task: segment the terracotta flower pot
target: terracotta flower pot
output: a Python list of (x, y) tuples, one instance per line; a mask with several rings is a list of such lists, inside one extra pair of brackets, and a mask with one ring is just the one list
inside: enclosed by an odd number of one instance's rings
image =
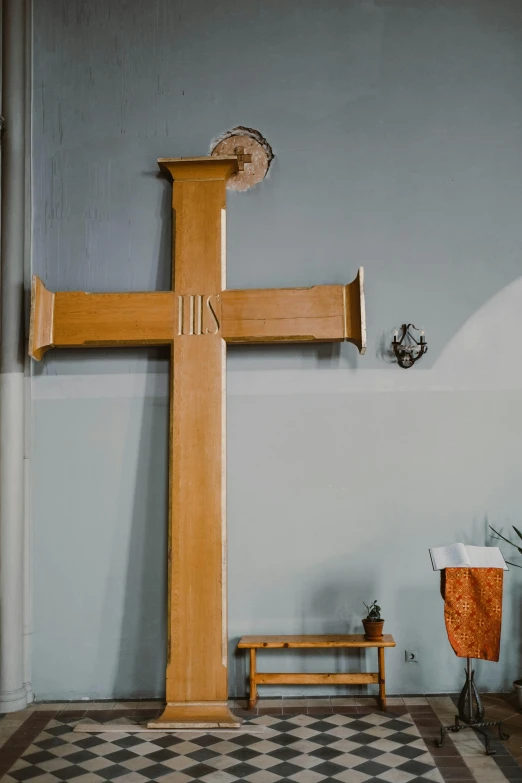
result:
[(373, 620), (363, 619), (362, 621), (364, 626), (365, 634), (367, 640), (374, 640), (382, 638), (383, 630), (384, 620), (377, 621)]

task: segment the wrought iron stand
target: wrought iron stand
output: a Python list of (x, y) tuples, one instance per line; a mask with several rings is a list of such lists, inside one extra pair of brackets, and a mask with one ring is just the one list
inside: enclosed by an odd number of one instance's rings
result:
[(468, 728), (474, 729), (485, 738), (486, 755), (495, 755), (496, 751), (491, 748), (489, 735), (484, 729), (488, 727), (497, 726), (500, 739), (505, 741), (510, 737), (502, 731), (502, 721), (483, 721), (484, 709), (481, 699), (474, 682), (474, 672), (471, 668), (471, 659), (467, 657), (466, 680), (458, 701), (458, 713), (455, 717), (455, 723), (449, 726), (441, 727), (441, 735), (440, 740), (435, 740), (435, 746), (440, 747), (444, 746), (447, 732), (456, 732)]

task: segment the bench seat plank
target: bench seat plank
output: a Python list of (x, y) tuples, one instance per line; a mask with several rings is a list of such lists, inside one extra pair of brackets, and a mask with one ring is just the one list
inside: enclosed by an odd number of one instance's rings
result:
[(298, 649), (311, 648), (371, 648), (396, 647), (392, 634), (384, 634), (381, 639), (373, 640), (367, 640), (364, 634), (353, 634), (351, 635), (282, 635), (272, 636), (268, 635), (260, 636), (243, 636), (238, 643), (238, 648), (250, 648), (267, 649), (290, 648)]

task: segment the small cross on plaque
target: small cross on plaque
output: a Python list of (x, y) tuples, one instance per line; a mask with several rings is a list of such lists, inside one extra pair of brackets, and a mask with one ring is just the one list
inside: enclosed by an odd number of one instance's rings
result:
[(239, 146), (234, 150), (237, 157), (238, 165), (238, 170), (243, 172), (245, 163), (252, 163), (252, 155), (249, 153), (245, 153), (244, 148), (245, 147)]

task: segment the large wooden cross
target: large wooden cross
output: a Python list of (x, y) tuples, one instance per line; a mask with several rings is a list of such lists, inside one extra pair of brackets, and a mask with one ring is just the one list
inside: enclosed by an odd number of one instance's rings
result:
[(166, 710), (154, 724), (165, 728), (239, 726), (240, 720), (227, 707), (227, 577), (226, 566), (225, 387), (227, 343), (350, 341), (365, 351), (364, 299), (362, 269), (350, 285), (328, 285), (309, 288), (226, 290), (225, 273), (226, 181), (238, 168), (238, 156), (159, 159), (160, 168), (171, 175), (173, 182), (173, 290), (165, 292), (119, 293), (49, 292), (38, 277), (33, 278), (29, 353), (39, 361), (47, 349), (57, 347), (170, 345), (171, 351), (169, 514), (168, 654), (166, 680)]

